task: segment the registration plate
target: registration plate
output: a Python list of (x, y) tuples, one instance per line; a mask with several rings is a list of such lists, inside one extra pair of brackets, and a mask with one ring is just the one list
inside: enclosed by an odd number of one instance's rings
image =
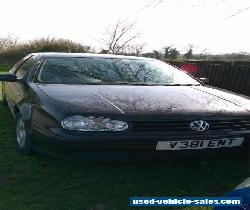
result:
[(241, 146), (244, 141), (244, 137), (237, 137), (233, 138), (221, 138), (217, 139), (201, 140), (192, 140), (174, 141), (170, 141), (172, 140), (166, 141), (158, 141), (156, 148), (156, 150), (183, 150), (202, 149), (219, 148), (228, 147), (232, 147)]

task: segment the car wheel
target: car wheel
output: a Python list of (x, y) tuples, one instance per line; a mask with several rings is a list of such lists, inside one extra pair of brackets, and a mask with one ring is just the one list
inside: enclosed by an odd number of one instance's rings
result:
[(32, 145), (31, 136), (27, 125), (20, 114), (18, 114), (16, 120), (16, 125), (15, 142), (17, 150), (24, 154), (28, 155), (33, 154)]

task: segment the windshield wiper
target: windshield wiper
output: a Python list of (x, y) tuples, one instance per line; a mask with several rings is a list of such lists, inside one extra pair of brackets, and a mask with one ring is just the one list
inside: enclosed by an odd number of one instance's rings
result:
[(163, 84), (161, 85), (168, 86), (200, 86), (200, 84)]
[(119, 85), (124, 85), (122, 84), (126, 85), (130, 85), (145, 86), (197, 86), (201, 84), (171, 84), (155, 83), (138, 83), (122, 82), (117, 82), (114, 84)]
[(138, 83), (124, 82), (116, 82), (113, 84), (118, 85), (128, 85), (143, 86), (155, 86), (159, 84), (149, 83)]

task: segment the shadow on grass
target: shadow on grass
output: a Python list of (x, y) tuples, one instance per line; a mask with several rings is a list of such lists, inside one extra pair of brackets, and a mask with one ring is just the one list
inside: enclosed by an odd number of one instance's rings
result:
[[(13, 142), (14, 122), (7, 107), (0, 106), (0, 161), (1, 165), (0, 172), (0, 209), (93, 209), (91, 210), (131, 209), (128, 205), (128, 198), (132, 196), (221, 196), (232, 189), (250, 175), (250, 158), (245, 159), (236, 157), (209, 159), (183, 160), (156, 162), (149, 162), (95, 163), (51, 158), (39, 155), (29, 157), (21, 155), (15, 150)], [(210, 209), (209, 208), (194, 208), (184, 208), (187, 209)]]

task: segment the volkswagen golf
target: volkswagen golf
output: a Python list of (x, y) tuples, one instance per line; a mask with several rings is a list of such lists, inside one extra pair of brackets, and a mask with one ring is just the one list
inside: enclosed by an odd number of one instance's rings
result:
[(35, 152), (44, 153), (49, 155), (66, 156), (77, 158), (103, 159), (108, 158), (126, 158), (131, 159), (183, 157), (207, 154), (244, 153), (249, 152), (250, 138), (250, 98), (227, 91), (205, 85), (201, 81), (174, 67), (156, 59), (128, 56), (75, 53), (33, 53), (20, 60), (7, 74), (1, 74), (0, 79), (3, 83), (2, 95), (4, 104), (8, 106), (16, 121), (15, 142), (17, 149), (24, 154), (31, 154)]

